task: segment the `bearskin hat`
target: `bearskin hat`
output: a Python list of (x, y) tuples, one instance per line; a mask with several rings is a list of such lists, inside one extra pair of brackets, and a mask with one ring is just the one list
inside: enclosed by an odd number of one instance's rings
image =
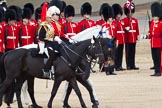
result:
[[(130, 13), (135, 13), (135, 5), (132, 1), (131, 4), (125, 3), (124, 6), (124, 11), (125, 15), (128, 15)], [(130, 5), (130, 9), (129, 10), (128, 5)]]
[(121, 6), (119, 5), (121, 4), (113, 4), (112, 6), (114, 13), (114, 17), (119, 14), (123, 15), (123, 11)]
[(5, 15), (5, 21), (7, 22), (12, 20), (16, 20), (17, 18), (16, 19), (16, 14), (15, 10), (11, 9), (7, 9)]
[(41, 19), (42, 7), (38, 7), (35, 11), (35, 19), (37, 22), (40, 18)]
[(73, 6), (71, 5), (67, 5), (69, 6), (66, 6), (64, 11), (65, 17), (73, 16), (74, 18), (75, 14), (75, 10)]
[(23, 12), (22, 18), (25, 19), (23, 18), (30, 19), (32, 15), (32, 14), (31, 10), (29, 8), (25, 8), (24, 7)]
[(100, 8), (99, 14), (101, 17), (103, 7), (110, 5), (107, 3), (103, 3)]
[(31, 9), (32, 15), (34, 14), (34, 5), (31, 3), (26, 3), (24, 6), (24, 8), (28, 8)]
[(160, 13), (161, 15), (161, 6), (159, 2), (155, 2), (151, 5), (151, 9), (152, 17), (159, 17), (160, 18), (161, 17)]
[(49, 7), (54, 6), (55, 6), (61, 10), (62, 10), (63, 4), (63, 2), (59, 0), (51, 0), (50, 4), (49, 2)]
[(89, 2), (85, 2), (81, 7), (81, 14), (82, 16), (86, 14), (91, 15), (92, 9), (92, 7), (90, 3)]
[(101, 15), (102, 13), (103, 16), (105, 21), (106, 21), (110, 18), (113, 18), (114, 17), (114, 13), (112, 7), (108, 5), (108, 6), (103, 7)]
[(15, 20), (20, 21), (22, 17), (22, 9), (20, 7), (13, 5), (7, 8), (15, 10), (16, 14), (16, 18), (18, 18)]
[(61, 10), (59, 11), (64, 12), (64, 10), (66, 6), (66, 2), (64, 1), (62, 1), (62, 3), (63, 5)]
[(4, 21), (5, 18), (4, 17), (5, 12), (4, 11), (3, 7), (0, 7), (0, 22)]

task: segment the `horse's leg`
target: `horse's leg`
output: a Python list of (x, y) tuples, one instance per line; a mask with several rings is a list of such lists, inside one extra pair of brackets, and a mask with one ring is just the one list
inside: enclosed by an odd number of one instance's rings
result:
[(65, 92), (63, 98), (63, 108), (70, 108), (72, 107), (68, 104), (68, 100), (72, 90), (71, 84), (70, 86), (69, 82), (67, 82), (66, 85)]
[(82, 95), (79, 88), (77, 83), (76, 78), (73, 78), (69, 80), (69, 82), (76, 93), (80, 101), (82, 108), (87, 108), (84, 101), (83, 100)]
[(7, 77), (3, 83), (1, 84), (0, 91), (0, 107), (2, 104), (2, 99), (5, 92), (6, 90), (7, 92), (8, 87), (12, 84), (13, 80), (13, 79)]
[(60, 85), (62, 81), (61, 80), (57, 80), (57, 78), (54, 82), (53, 89), (52, 90), (50, 99), (48, 103), (48, 108), (52, 108), (52, 102), (55, 96)]
[(91, 80), (89, 79), (85, 80), (87, 81), (79, 80), (78, 80), (88, 91), (90, 95), (91, 102), (93, 103), (92, 108), (98, 108), (98, 106), (99, 104), (98, 99), (96, 95), (95, 91), (92, 85), (93, 85)]
[(24, 101), (27, 106), (29, 103), (29, 99), (27, 89), (28, 91), (27, 79), (23, 84), (22, 89), (21, 87), (21, 92), (24, 98)]
[(34, 77), (30, 76), (32, 77), (28, 78), (27, 82), (28, 86), (28, 91), (33, 105), (31, 106), (34, 108), (44, 108), (38, 105), (37, 104), (35, 100), (34, 93)]
[(23, 84), (25, 80), (22, 80), (18, 79), (15, 84), (16, 86), (16, 95), (18, 106), (18, 108), (23, 108), (22, 102), (21, 99), (21, 89)]

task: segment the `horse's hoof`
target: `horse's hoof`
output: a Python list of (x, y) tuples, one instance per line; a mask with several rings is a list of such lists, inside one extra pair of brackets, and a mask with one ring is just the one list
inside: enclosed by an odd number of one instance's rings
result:
[(92, 105), (92, 108), (98, 108), (98, 105)]
[(39, 105), (33, 106), (35, 105), (29, 105), (28, 108), (44, 108), (41, 106), (37, 106)]
[(63, 108), (71, 108), (71, 106), (69, 105), (64, 105)]

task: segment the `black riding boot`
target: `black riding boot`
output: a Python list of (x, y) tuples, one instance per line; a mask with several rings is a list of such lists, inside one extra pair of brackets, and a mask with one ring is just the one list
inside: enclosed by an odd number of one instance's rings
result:
[(43, 72), (45, 78), (47, 78), (52, 79), (50, 78), (54, 79), (54, 75), (52, 73), (51, 69), (54, 59), (55, 61), (58, 56), (58, 54), (52, 50), (50, 49), (48, 49), (49, 58), (47, 62), (44, 67)]

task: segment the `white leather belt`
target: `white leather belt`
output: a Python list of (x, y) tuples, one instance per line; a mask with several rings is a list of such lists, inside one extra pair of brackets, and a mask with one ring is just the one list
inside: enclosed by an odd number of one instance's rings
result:
[(7, 39), (16, 39), (16, 36), (7, 36)]
[(136, 30), (129, 30), (129, 32), (136, 32)]
[(117, 33), (125, 33), (125, 31), (117, 31)]
[(67, 35), (73, 36), (77, 34), (75, 33), (67, 33)]
[(26, 39), (31, 38), (31, 36), (21, 36), (21, 38)]

